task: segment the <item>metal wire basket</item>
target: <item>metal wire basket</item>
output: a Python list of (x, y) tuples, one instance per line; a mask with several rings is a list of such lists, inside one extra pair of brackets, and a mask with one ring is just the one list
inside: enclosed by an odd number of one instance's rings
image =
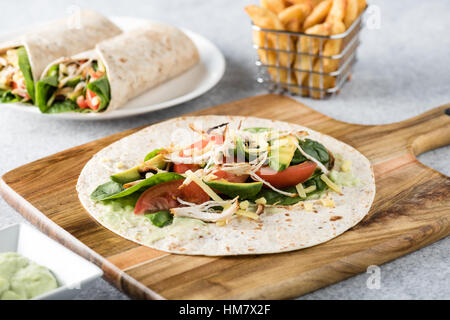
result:
[[(287, 93), (294, 95), (308, 96), (319, 99), (338, 93), (351, 76), (352, 67), (356, 60), (357, 49), (360, 43), (359, 35), (362, 27), (362, 13), (345, 32), (337, 35), (325, 36), (277, 30), (264, 29), (252, 24), (254, 32), (254, 47), (259, 55), (256, 64), (258, 69), (257, 82), (265, 86), (270, 92)], [(332, 55), (325, 55), (324, 46), (330, 41), (336, 41), (332, 45), (339, 45), (339, 51)]]

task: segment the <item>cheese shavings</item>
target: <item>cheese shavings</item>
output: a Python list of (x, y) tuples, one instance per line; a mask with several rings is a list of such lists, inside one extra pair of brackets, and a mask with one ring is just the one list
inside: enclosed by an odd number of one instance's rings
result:
[(187, 177), (195, 183), (207, 194), (215, 201), (223, 201), (223, 199), (221, 198), (207, 185), (194, 173), (190, 170), (189, 170), (185, 173)]
[(336, 192), (340, 194), (342, 193), (341, 188), (332, 181), (324, 174), (320, 177), (322, 181), (326, 183), (329, 188)]
[[(239, 203), (237, 198), (231, 201), (211, 201), (198, 205), (192, 204), (179, 199), (176, 200), (184, 205), (188, 205), (188, 207), (178, 208), (174, 208), (170, 210), (173, 215), (180, 217), (187, 217), (196, 219), (201, 220), (205, 222), (225, 222), (229, 221), (234, 214), (239, 210)], [(212, 212), (211, 209), (218, 206), (222, 206), (226, 208), (220, 213)]]

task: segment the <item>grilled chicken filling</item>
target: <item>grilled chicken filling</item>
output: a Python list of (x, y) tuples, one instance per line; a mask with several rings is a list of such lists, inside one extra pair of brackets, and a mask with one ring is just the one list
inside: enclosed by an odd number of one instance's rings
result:
[(0, 91), (6, 92), (10, 92), (12, 94), (21, 98), (22, 102), (26, 102), (31, 99), (27, 91), (25, 79), (22, 71), (19, 65), (18, 48), (16, 48), (5, 51), (7, 52), (0, 53)]

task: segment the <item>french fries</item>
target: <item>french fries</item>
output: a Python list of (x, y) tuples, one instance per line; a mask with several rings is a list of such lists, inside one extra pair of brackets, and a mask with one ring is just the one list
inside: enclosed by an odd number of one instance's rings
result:
[(262, 7), (271, 11), (276, 14), (280, 13), (282, 11), (286, 8), (286, 6), (283, 0), (261, 0), (261, 7)]
[(344, 18), (344, 23), (346, 28), (348, 29), (353, 23), (357, 18), (359, 15), (359, 5), (358, 0), (347, 0), (347, 9)]
[(294, 5), (287, 8), (280, 12), (278, 16), (280, 20), (288, 31), (297, 32), (301, 32), (303, 23), (312, 10), (312, 4), (308, 3)]
[[(330, 73), (337, 70), (339, 66), (339, 59), (333, 59), (323, 58), (322, 60), (318, 59), (315, 64), (314, 69), (317, 72)], [(315, 88), (328, 89), (334, 87), (336, 82), (336, 78), (332, 76), (322, 76), (318, 74), (313, 74), (312, 79), (313, 87)], [(333, 56), (338, 55), (341, 51), (343, 39), (335, 39), (333, 40), (327, 40), (324, 46), (323, 52), (323, 56)], [(345, 32), (346, 28), (343, 22), (338, 20), (334, 22), (331, 28), (331, 35), (336, 35)], [(312, 90), (312, 96), (317, 99), (322, 98), (323, 92), (316, 90)], [(320, 83), (322, 78), (322, 83)]]
[[(321, 47), (322, 41), (318, 38), (313, 38), (302, 36), (298, 42), (297, 47), (297, 52), (305, 53), (309, 55), (298, 55), (295, 64), (295, 69), (298, 69), (312, 71), (314, 66), (314, 62), (316, 58), (312, 55), (317, 55)], [(305, 31), (306, 34), (326, 36), (330, 34), (331, 30), (331, 25), (327, 23), (316, 25), (310, 28)], [(300, 72), (296, 71), (296, 78), (298, 84), (304, 84), (307, 86), (305, 83), (309, 74), (308, 72)]]
[(312, 12), (305, 20), (303, 27), (305, 30), (308, 29), (313, 26), (320, 23), (323, 23), (326, 18), (327, 17), (332, 5), (332, 0), (327, 0), (320, 3), (316, 6), (314, 8)]
[(346, 13), (347, 1), (348, 0), (333, 0), (331, 8), (328, 15), (326, 19), (327, 22), (331, 23), (337, 21), (343, 21)]
[[(245, 10), (252, 20), (253, 24), (263, 29), (283, 31), (290, 32), (280, 33), (254, 30), (253, 41), (258, 48), (257, 52), (262, 63), (266, 66), (267, 70), (273, 81), (292, 92), (304, 95), (309, 95), (315, 98), (323, 98), (324, 90), (336, 87), (336, 76), (326, 76), (321, 73), (332, 73), (339, 69), (340, 59), (325, 58), (339, 55), (343, 49), (343, 38), (327, 39), (326, 36), (342, 34), (350, 28), (367, 6), (366, 0), (260, 0), (260, 6), (254, 5), (247, 6)], [(323, 36), (321, 37), (312, 37), (307, 35)]]

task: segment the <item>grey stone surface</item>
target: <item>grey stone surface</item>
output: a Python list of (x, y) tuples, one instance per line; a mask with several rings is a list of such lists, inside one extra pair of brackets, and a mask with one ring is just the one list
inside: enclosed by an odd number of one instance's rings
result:
[[(235, 1), (217, 0), (211, 1), (189, 0), (144, 1), (94, 0), (23, 0), (2, 2), (2, 12), (12, 12), (0, 19), (0, 33), (6, 33), (65, 14), (71, 5), (94, 9), (111, 16), (131, 16), (157, 20), (188, 28), (207, 37), (216, 43), (226, 57), (228, 65), (225, 76), (218, 86), (202, 97), (173, 108), (137, 117), (113, 121), (95, 122), (60, 121), (7, 110), (0, 111), (0, 174), (37, 159), (71, 147), (131, 128), (180, 115), (187, 112), (263, 93), (263, 89), (255, 84), (254, 53), (251, 47), (251, 33), (248, 19), (243, 11), (243, 6), (256, 1)], [(362, 36), (362, 43), (352, 81), (348, 83), (340, 95), (324, 101), (301, 99), (302, 102), (327, 115), (340, 120), (364, 124), (391, 123), (409, 118), (450, 101), (450, 36), (448, 32), (450, 28), (450, 3), (446, 1), (369, 1), (381, 11), (381, 24), (379, 29), (364, 29)], [(411, 254), (381, 266), (381, 286), (379, 290), (369, 290), (365, 284), (370, 274), (362, 274), (302, 297), (308, 299), (450, 299), (450, 239), (446, 238)], [(98, 280), (91, 288), (80, 292), (77, 299), (127, 299), (124, 295), (103, 280)], [(450, 175), (450, 146), (421, 155), (418, 160), (446, 175)], [(0, 228), (25, 220), (0, 199)]]

